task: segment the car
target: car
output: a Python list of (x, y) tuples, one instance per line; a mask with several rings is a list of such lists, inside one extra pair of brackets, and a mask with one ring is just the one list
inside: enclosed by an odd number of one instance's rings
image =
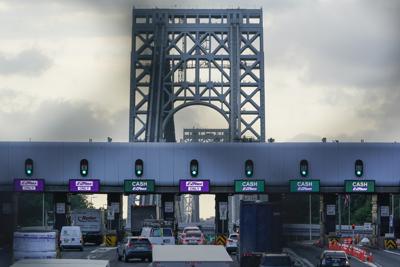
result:
[(100, 260), (78, 259), (24, 259), (16, 262), (12, 265), (9, 267), (69, 267), (73, 266), (88, 267), (110, 267), (110, 264), (108, 260)]
[(123, 261), (127, 262), (131, 259), (136, 259), (152, 261), (152, 244), (148, 238), (140, 237), (126, 237), (122, 242), (118, 243), (117, 250), (117, 257), (119, 261)]
[(319, 262), (318, 267), (349, 267), (350, 265), (349, 258), (345, 252), (343, 251), (325, 250), (321, 255), (319, 258)]
[(181, 243), (184, 245), (204, 245), (205, 243), (205, 239), (204, 234), (200, 231), (187, 231), (186, 233), (182, 235)]
[(293, 267), (294, 265), (289, 255), (285, 254), (263, 254), (260, 260), (260, 263), (259, 267)]
[(78, 249), (83, 252), (83, 238), (81, 230), (82, 229), (78, 226), (63, 226), (61, 230), (60, 237), (60, 248), (61, 250), (66, 249)]
[(172, 228), (166, 227), (143, 227), (140, 236), (148, 238), (152, 245), (175, 245), (175, 237), (174, 237)]
[(182, 233), (179, 234), (178, 239), (179, 244), (182, 244), (182, 238), (186, 232), (191, 231), (200, 231), (201, 233), (201, 229), (197, 226), (188, 226), (184, 228), (182, 232)]
[(226, 245), (226, 249), (229, 254), (234, 252), (235, 253), (236, 253), (238, 248), (238, 244), (239, 234), (237, 233), (233, 233), (231, 234), (230, 234), (227, 240)]

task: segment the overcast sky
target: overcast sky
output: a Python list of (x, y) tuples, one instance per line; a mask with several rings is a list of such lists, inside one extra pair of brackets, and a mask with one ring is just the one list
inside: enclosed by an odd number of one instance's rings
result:
[[(91, 138), (102, 142), (108, 135), (117, 141), (128, 141), (128, 126), (131, 8), (168, 8), (172, 7), (189, 8), (264, 8), (264, 44), (266, 68), (265, 86), (266, 90), (266, 135), (280, 141), (320, 141), (322, 137), (347, 141), (395, 141), (400, 139), (400, 29), (400, 1), (351, 0), (347, 1), (310, 0), (218, 1), (211, 0), (189, 1), (130, 1), (126, 0), (112, 1), (71, 0), (67, 1), (44, 0), (28, 1), (0, 1), (0, 140), (87, 140)], [(177, 128), (188, 127), (227, 127), (222, 118), (213, 111), (208, 112), (195, 108), (190, 108), (185, 112), (178, 112), (176, 118)]]

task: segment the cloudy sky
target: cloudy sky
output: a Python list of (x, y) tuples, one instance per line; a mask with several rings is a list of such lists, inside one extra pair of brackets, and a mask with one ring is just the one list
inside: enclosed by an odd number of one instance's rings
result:
[[(207, 0), (193, 1), (129, 0), (106, 1), (78, 0), (61, 1), (47, 0), (26, 1), (18, 0), (10, 1), (0, 0), (0, 122), (0, 140), (87, 140), (91, 138), (102, 142), (108, 135), (119, 141), (128, 141), (128, 126), (131, 8), (169, 8), (173, 7), (192, 8), (264, 8), (264, 44), (266, 68), (266, 135), (280, 141), (318, 141), (323, 137), (348, 141), (364, 139), (368, 141), (392, 141), (400, 139), (400, 29), (400, 1), (349, 0), (345, 1), (312, 0), (216, 1)], [(195, 126), (208, 127), (225, 127), (224, 119), (213, 116), (201, 116), (203, 110), (192, 108), (184, 112), (177, 113), (176, 121), (178, 128)]]
[[(345, 1), (313, 0), (201, 0), (197, 1), (135, 0), (58, 0), (12, 1), (0, 0), (0, 141), (21, 140), (54, 140), (85, 141), (91, 138), (96, 141), (104, 141), (109, 135), (116, 141), (128, 141), (128, 124), (131, 10), (132, 6), (139, 8), (264, 8), (264, 44), (266, 72), (266, 135), (280, 141), (320, 141), (322, 137), (344, 141), (400, 141), (400, 0), (349, 0)], [(191, 108), (184, 112), (178, 113), (175, 120), (179, 132), (184, 127), (226, 127), (222, 119), (202, 109)]]

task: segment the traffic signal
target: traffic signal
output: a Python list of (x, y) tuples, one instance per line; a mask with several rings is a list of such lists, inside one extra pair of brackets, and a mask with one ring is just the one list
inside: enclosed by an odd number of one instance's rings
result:
[(307, 177), (308, 175), (309, 170), (308, 161), (304, 159), (300, 161), (300, 173), (301, 177)]
[(363, 174), (363, 161), (361, 160), (356, 160), (355, 163), (355, 174), (357, 177), (361, 177)]
[(192, 177), (194, 177), (198, 176), (199, 170), (199, 168), (198, 161), (194, 159), (192, 161), (191, 159), (190, 166), (190, 173)]
[(27, 176), (31, 176), (33, 173), (33, 160), (29, 158), (25, 160), (25, 173)]
[(85, 177), (86, 176), (88, 175), (88, 160), (84, 159), (83, 158), (80, 162), (80, 172), (81, 176)]
[(143, 160), (139, 159), (138, 158), (135, 162), (135, 172), (136, 176), (141, 177), (143, 174), (144, 167), (143, 166)]
[(246, 160), (245, 165), (245, 173), (246, 177), (252, 177), (253, 175), (254, 169), (254, 165), (252, 160)]

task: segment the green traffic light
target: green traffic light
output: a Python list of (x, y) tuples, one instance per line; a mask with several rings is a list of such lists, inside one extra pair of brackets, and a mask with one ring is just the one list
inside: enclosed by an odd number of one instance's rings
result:
[(30, 174), (31, 174), (31, 170), (27, 170), (27, 173)]
[(83, 169), (82, 174), (86, 174), (86, 171), (84, 170)]

